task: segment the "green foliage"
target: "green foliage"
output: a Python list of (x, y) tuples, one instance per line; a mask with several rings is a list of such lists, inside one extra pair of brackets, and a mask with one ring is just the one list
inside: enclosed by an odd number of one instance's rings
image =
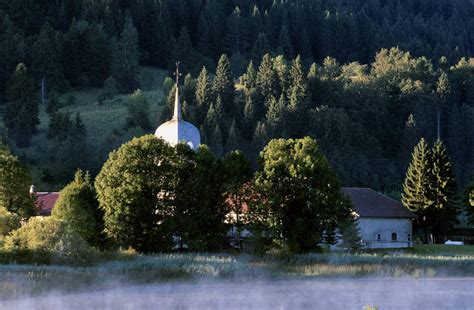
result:
[(433, 203), (430, 208), (435, 211), (431, 219), (430, 219), (433, 231), (436, 235), (445, 234), (451, 230), (454, 224), (458, 223), (457, 216), (459, 212), (458, 207), (457, 186), (455, 177), (451, 162), (445, 146), (441, 140), (438, 140), (434, 145), (432, 151), (432, 156), (431, 160), (432, 164), (431, 172), (432, 182), (430, 190), (432, 191), (433, 199)]
[(151, 128), (149, 117), (149, 105), (147, 100), (144, 94), (141, 90), (136, 90), (133, 94), (128, 97), (127, 109), (128, 115), (126, 122), (126, 129), (133, 127), (139, 127), (148, 132)]
[(334, 230), (338, 224), (348, 220), (350, 215), (350, 201), (341, 195), (339, 181), (326, 159), (321, 153), (314, 139), (307, 137), (302, 139), (275, 139), (269, 142), (260, 155), (261, 164), (255, 176), (255, 185), (257, 189), (265, 198), (252, 206), (253, 220), (264, 229), (265, 233), (271, 240), (286, 243), (292, 252), (304, 252), (317, 249), (322, 241), (324, 231)]
[(416, 146), (412, 154), (412, 160), (408, 169), (403, 187), (402, 202), (405, 207), (417, 214), (417, 218), (416, 222), (418, 226), (426, 231), (427, 227), (426, 219), (423, 214), (425, 210), (431, 206), (433, 202), (430, 191), (431, 180), (430, 171), (430, 163), (431, 153), (425, 140), (423, 137)]
[(23, 63), (19, 63), (11, 77), (7, 87), (7, 99), (6, 110), (3, 118), (8, 131), (8, 135), (16, 142), (19, 147), (24, 147), (30, 145), (31, 138), (35, 132), (39, 123), (38, 114), (38, 104), (37, 91), (34, 80)]
[(231, 112), (233, 107), (234, 89), (234, 85), (231, 67), (230, 61), (225, 53), (220, 58), (216, 70), (216, 75), (213, 82), (212, 86), (212, 90), (215, 97), (216, 98), (220, 96), (223, 102), (224, 110), (226, 112)]
[(124, 92), (136, 89), (138, 83), (139, 57), (138, 34), (132, 20), (128, 18), (120, 37), (116, 43), (113, 54), (112, 71), (112, 75), (116, 80), (119, 91)]
[(223, 206), (222, 185), (220, 169), (220, 163), (205, 146), (196, 153), (182, 143), (175, 148), (151, 135), (134, 139), (124, 145), (116, 151), (112, 152), (97, 178), (95, 183), (100, 207), (104, 212), (105, 228), (108, 235), (116, 240), (120, 246), (132, 247), (142, 252), (164, 251), (171, 248), (171, 235), (178, 236), (193, 250), (211, 250), (219, 248), (221, 238), (225, 231), (223, 220), (226, 212)]
[(74, 176), (74, 180), (61, 190), (60, 195), (52, 211), (52, 217), (65, 222), (86, 241), (90, 242), (97, 241), (100, 230), (100, 218), (96, 218), (96, 215), (98, 207), (96, 202), (94, 189), (89, 174), (78, 170)]
[(348, 221), (340, 225), (341, 242), (340, 247), (345, 250), (351, 252), (357, 252), (361, 250), (361, 239), (359, 230), (358, 225), (356, 221)]
[(9, 212), (6, 208), (2, 207), (0, 207), (0, 242), (3, 236), (5, 236), (13, 230), (14, 230), (20, 227), (20, 220), (19, 216), (13, 213)]
[(27, 223), (17, 230), (13, 231), (11, 235), (6, 238), (3, 248), (6, 251), (27, 251), (34, 254), (35, 253), (51, 256), (51, 263), (58, 264), (85, 265), (94, 260), (95, 253), (79, 235), (65, 222), (56, 219), (52, 217), (32, 217)]
[(105, 231), (117, 244), (126, 248), (131, 247), (139, 251), (146, 252), (160, 251), (169, 248), (170, 244), (171, 232), (164, 221), (170, 216), (168, 208), (172, 202), (169, 193), (173, 193), (172, 183), (169, 181), (174, 178), (172, 161), (173, 149), (163, 141), (151, 135), (147, 135), (140, 138), (136, 138), (123, 145), (117, 150), (112, 152), (96, 179), (95, 186), (100, 207), (104, 214)]
[(402, 203), (417, 215), (416, 228), (421, 229), (425, 234), (432, 233), (437, 236), (445, 234), (450, 230), (457, 221), (458, 209), (456, 182), (451, 163), (444, 145), (439, 139), (435, 144), (432, 150), (429, 150), (426, 141), (422, 138), (414, 150), (412, 157), (412, 161), (407, 172), (402, 195)]
[(27, 218), (38, 213), (33, 202), (33, 198), (29, 194), (29, 190), (31, 183), (31, 177), (29, 172), (20, 162), (17, 157), (13, 156), (5, 146), (0, 141), (0, 208), (4, 208), (8, 211), (18, 215), (23, 219)]

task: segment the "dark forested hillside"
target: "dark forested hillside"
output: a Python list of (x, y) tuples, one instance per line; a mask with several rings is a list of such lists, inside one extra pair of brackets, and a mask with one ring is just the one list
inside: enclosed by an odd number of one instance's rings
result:
[[(311, 135), (317, 139), (345, 185), (368, 186), (387, 191), (399, 190), (413, 147), (422, 136), (432, 143), (439, 133), (448, 146), (459, 182), (465, 185), (474, 166), (474, 62), (474, 53), (474, 4), (469, 0), (236, 0), (232, 1), (212, 0), (0, 0), (0, 108), (10, 139), (20, 146), (28, 145), (37, 125), (37, 109), (31, 104), (35, 89), (21, 89), (14, 85), (39, 85), (44, 79), (52, 128), (61, 127), (65, 120), (71, 128), (62, 141), (83, 139), (84, 126), (79, 116), (74, 120), (55, 112), (55, 96), (73, 88), (104, 87), (99, 103), (114, 93), (129, 93), (143, 85), (136, 79), (141, 66), (151, 66), (169, 70), (179, 59), (182, 71), (189, 74), (183, 82), (184, 115), (200, 127), (204, 140), (218, 155), (239, 146), (253, 159), (264, 144), (272, 137), (296, 137)], [(21, 109), (31, 112), (29, 118), (20, 113)], [(30, 98), (27, 105), (17, 98)], [(166, 100), (172, 101), (173, 90)], [(87, 163), (96, 168), (99, 163)]]
[(329, 55), (342, 63), (354, 61), (369, 63), (380, 48), (396, 46), (411, 52), (415, 56), (426, 56), (436, 61), (444, 55), (450, 64), (474, 53), (474, 5), (468, 0), (350, 0), (296, 0), (292, 1), (270, 0), (140, 0), (59, 0), (55, 1), (35, 0), (0, 0), (1, 61), (0, 78), (2, 85), (19, 61), (31, 62), (38, 76), (46, 74), (55, 79), (55, 84), (64, 77), (72, 86), (83, 84), (101, 84), (112, 69), (107, 56), (117, 47), (110, 42), (120, 40), (127, 23), (127, 18), (131, 18), (138, 33), (141, 64), (167, 67), (178, 59), (195, 73), (205, 64), (209, 66), (215, 63), (222, 53), (227, 53), (236, 66), (236, 74), (244, 70), (248, 59), (257, 61), (267, 52), (284, 55), (288, 60), (299, 54), (304, 59), (320, 61)]

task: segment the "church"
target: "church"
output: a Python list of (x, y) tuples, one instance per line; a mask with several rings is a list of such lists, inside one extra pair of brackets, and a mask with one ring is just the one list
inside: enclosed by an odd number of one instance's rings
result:
[[(358, 226), (361, 239), (361, 244), (362, 248), (404, 248), (413, 246), (412, 235), (412, 221), (416, 216), (403, 206), (400, 202), (380, 193), (368, 188), (343, 188), (342, 192), (349, 197), (352, 203)], [(172, 118), (159, 126), (155, 132), (155, 136), (174, 146), (180, 143), (185, 143), (192, 149), (197, 151), (201, 143), (200, 133), (197, 127), (182, 118), (179, 90), (179, 77), (180, 75), (178, 65), (176, 71), (176, 85), (174, 107)], [(36, 203), (40, 211), (40, 215), (46, 216), (50, 215), (56, 201), (59, 197), (59, 192), (34, 192), (34, 188), (32, 185), (32, 194), (36, 194)], [(246, 238), (242, 234), (241, 238)], [(246, 205), (241, 208), (245, 209)]]
[(196, 151), (201, 143), (200, 134), (198, 129), (192, 124), (182, 119), (181, 107), (179, 93), (179, 77), (180, 75), (178, 65), (175, 73), (176, 77), (176, 86), (174, 108), (172, 119), (160, 125), (155, 132), (155, 136), (162, 139), (167, 142), (171, 145), (174, 146), (180, 143), (185, 143), (191, 148)]

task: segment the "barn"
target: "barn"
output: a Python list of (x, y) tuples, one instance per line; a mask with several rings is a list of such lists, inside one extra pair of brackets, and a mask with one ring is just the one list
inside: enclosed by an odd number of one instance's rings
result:
[(404, 248), (413, 246), (412, 221), (416, 216), (398, 201), (369, 188), (361, 188), (346, 187), (341, 190), (351, 199), (357, 221), (362, 243), (362, 247), (367, 249), (376, 248)]

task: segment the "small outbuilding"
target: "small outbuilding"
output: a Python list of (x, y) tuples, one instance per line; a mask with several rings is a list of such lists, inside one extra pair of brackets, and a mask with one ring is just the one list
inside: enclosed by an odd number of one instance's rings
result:
[(368, 188), (342, 188), (342, 192), (348, 196), (351, 200), (357, 220), (359, 231), (362, 240), (362, 247), (366, 249), (377, 248), (405, 248), (413, 246), (412, 221), (416, 218), (415, 214), (410, 211), (402, 205), (402, 203), (383, 194)]

